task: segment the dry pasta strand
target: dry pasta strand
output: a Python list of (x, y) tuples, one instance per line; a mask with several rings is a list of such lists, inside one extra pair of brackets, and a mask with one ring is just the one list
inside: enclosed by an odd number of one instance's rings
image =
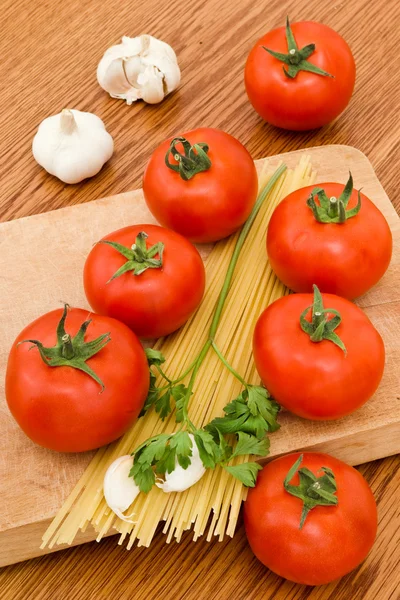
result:
[[(184, 531), (191, 528), (195, 540), (206, 533), (208, 541), (217, 536), (221, 541), (225, 535), (233, 536), (241, 504), (247, 493), (246, 488), (220, 467), (208, 471), (196, 485), (184, 492), (168, 494), (155, 487), (146, 495), (140, 493), (128, 511), (135, 513), (135, 524), (123, 522), (113, 514), (105, 503), (102, 487), (104, 475), (108, 467), (117, 457), (130, 453), (147, 438), (162, 432), (173, 432), (177, 426), (172, 413), (163, 423), (152, 408), (143, 418), (139, 419), (123, 437), (109, 446), (99, 450), (44, 535), (42, 547), (73, 542), (76, 535), (91, 524), (98, 534), (97, 541), (114, 529), (121, 534), (119, 544), (128, 539), (127, 549), (136, 543), (141, 546), (149, 546), (160, 522), (164, 522), (163, 532), (168, 543), (174, 538), (179, 541)], [(273, 273), (265, 253), (265, 236), (269, 220), (274, 209), (284, 196), (315, 181), (315, 174), (307, 156), (302, 156), (296, 167), (285, 172), (265, 199), (246, 240), (237, 264), (215, 339), (217, 345), (228, 361), (250, 384), (258, 384), (259, 380), (252, 357), (252, 334), (257, 318), (266, 306), (288, 292)], [(215, 244), (206, 262), (207, 289), (202, 303), (194, 316), (177, 332), (156, 342), (155, 347), (163, 352), (166, 359), (166, 370), (170, 378), (174, 379), (191, 364), (206, 340), (213, 313), (238, 234)], [(241, 385), (221, 363), (214, 351), (210, 349), (199, 371), (189, 409), (192, 421), (199, 428), (223, 413), (223, 407), (241, 391)], [(266, 161), (259, 175), (259, 188), (263, 188), (276, 168)], [(250, 457), (239, 457), (235, 463), (247, 461)]]

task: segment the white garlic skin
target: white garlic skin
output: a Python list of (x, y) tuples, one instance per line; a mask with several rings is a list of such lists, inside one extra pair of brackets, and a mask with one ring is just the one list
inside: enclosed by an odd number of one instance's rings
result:
[(201, 460), (197, 445), (192, 434), (188, 434), (192, 442), (192, 456), (189, 458), (191, 462), (187, 469), (183, 469), (175, 458), (175, 469), (170, 473), (165, 473), (164, 480), (156, 481), (156, 485), (165, 492), (182, 492), (189, 488), (199, 481), (204, 474), (206, 470)]
[(113, 138), (106, 130), (103, 121), (94, 114), (75, 110), (64, 110), (60, 113), (47, 118), (41, 123), (33, 140), (32, 149), (35, 160), (49, 173), (55, 176), (65, 183), (74, 184), (97, 174), (103, 166), (112, 156), (114, 148)]
[(122, 43), (111, 47), (106, 51), (97, 68), (97, 78), (100, 85), (111, 97), (125, 100), (129, 106), (134, 102), (141, 99), (150, 104), (155, 104), (161, 102), (165, 96), (177, 88), (180, 82), (180, 71), (174, 50), (168, 44), (149, 35), (145, 34), (134, 38), (126, 36), (122, 37)]
[(133, 515), (124, 515), (123, 513), (128, 509), (139, 493), (140, 489), (135, 483), (133, 478), (128, 476), (133, 464), (133, 459), (131, 455), (124, 455), (115, 460), (109, 467), (105, 475), (103, 483), (103, 491), (106, 502), (110, 509), (122, 520), (131, 523), (135, 522), (130, 519)]

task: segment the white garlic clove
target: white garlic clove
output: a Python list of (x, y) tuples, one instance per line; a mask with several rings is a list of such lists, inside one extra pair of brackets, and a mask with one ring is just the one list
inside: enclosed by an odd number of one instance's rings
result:
[(192, 434), (188, 434), (192, 442), (192, 455), (190, 458), (190, 464), (185, 470), (181, 467), (176, 458), (175, 463), (175, 469), (170, 473), (165, 473), (164, 480), (158, 479), (155, 484), (166, 493), (175, 492), (182, 492), (189, 488), (199, 481), (205, 473), (206, 470), (201, 460), (197, 445)]
[(117, 97), (127, 93), (132, 87), (126, 76), (124, 65), (124, 58), (118, 58), (116, 59), (112, 59), (106, 64), (99, 65), (97, 77), (102, 87), (114, 97)]
[(149, 66), (143, 71), (139, 75), (137, 79), (137, 83), (140, 89), (140, 96), (146, 103), (153, 104), (161, 102), (164, 97), (164, 93), (163, 78), (160, 72), (153, 66)]
[(48, 172), (68, 184), (74, 184), (97, 174), (113, 154), (114, 144), (111, 135), (106, 131), (103, 121), (94, 114), (75, 110), (64, 110), (59, 114), (49, 117), (40, 124), (32, 144), (32, 149), (35, 160)]
[(142, 64), (141, 60), (139, 56), (135, 56), (124, 60), (124, 69), (125, 75), (131, 87), (137, 87), (137, 80), (142, 70)]
[(171, 92), (180, 84), (180, 71), (175, 53), (168, 44), (149, 35), (144, 34), (135, 38), (124, 36), (121, 43), (110, 48), (106, 51), (98, 66), (97, 77), (99, 83), (112, 97), (124, 99), (130, 104), (139, 99), (152, 104), (161, 102), (166, 95)]
[(109, 467), (105, 475), (103, 483), (103, 491), (106, 502), (110, 509), (122, 520), (131, 523), (135, 522), (130, 519), (134, 513), (127, 515), (123, 514), (131, 505), (141, 490), (135, 483), (133, 478), (128, 476), (133, 464), (133, 458), (129, 455), (125, 455), (115, 460)]
[(169, 45), (155, 38), (151, 38), (151, 44), (148, 50), (142, 53), (141, 59), (144, 64), (153, 66), (157, 68), (159, 72), (163, 74), (163, 77), (165, 89), (165, 95), (178, 87), (180, 80), (180, 70), (177, 63), (177, 59), (174, 51)]

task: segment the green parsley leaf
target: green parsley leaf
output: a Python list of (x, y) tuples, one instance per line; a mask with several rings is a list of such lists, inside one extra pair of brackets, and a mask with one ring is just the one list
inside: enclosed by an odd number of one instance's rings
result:
[(257, 463), (251, 462), (240, 464), (238, 465), (224, 466), (225, 470), (239, 480), (243, 484), (248, 487), (254, 487), (256, 482), (258, 471), (262, 469), (262, 466)]
[(274, 431), (280, 427), (275, 419), (280, 407), (269, 395), (268, 391), (260, 386), (248, 386), (248, 389), (243, 390), (239, 396), (224, 407), (225, 416), (216, 418), (206, 426), (207, 430), (213, 432), (217, 429), (223, 434), (229, 434), (238, 433), (242, 431), (262, 439), (268, 431)]
[(218, 461), (220, 450), (219, 452), (219, 448), (211, 434), (203, 429), (197, 429), (194, 434), (194, 438), (199, 451), (199, 454), (205, 468), (209, 468), (213, 469)]
[(228, 461), (232, 455), (233, 450), (231, 446), (227, 443), (222, 433), (217, 429), (216, 431), (218, 436), (218, 447), (219, 451), (218, 453), (217, 462), (219, 463)]
[(165, 450), (162, 456), (158, 461), (156, 465), (156, 472), (159, 474), (164, 475), (166, 472), (171, 473), (175, 468), (176, 449), (170, 446), (166, 446)]
[(192, 441), (187, 431), (180, 431), (171, 436), (170, 447), (176, 450), (176, 457), (180, 465), (183, 469), (187, 469), (191, 462), (190, 458), (192, 455)]
[(187, 387), (182, 383), (171, 387), (171, 393), (176, 405), (176, 412), (175, 419), (177, 423), (183, 422), (183, 409), (185, 401), (187, 391)]
[(269, 425), (268, 431), (273, 432), (277, 430), (280, 426), (276, 419), (278, 413), (280, 409), (280, 407), (272, 398), (268, 391), (263, 386), (248, 386), (248, 407), (253, 416), (261, 415), (261, 416)]
[(155, 481), (155, 476), (154, 472), (151, 467), (144, 468), (140, 465), (134, 465), (131, 470), (129, 475), (134, 478), (135, 483), (139, 487), (141, 492), (148, 493), (154, 485)]
[(242, 429), (247, 418), (244, 414), (241, 418), (227, 417), (216, 417), (206, 426), (206, 430), (213, 432), (217, 430), (224, 434), (224, 435), (236, 433)]
[(245, 389), (237, 398), (233, 400), (224, 407), (225, 417), (217, 417), (206, 426), (207, 430), (212, 432), (218, 430), (223, 434), (231, 434), (240, 431), (250, 414), (249, 409), (243, 396)]
[(160, 365), (165, 362), (165, 358), (160, 351), (155, 350), (151, 348), (146, 348), (145, 351), (147, 359), (149, 366), (156, 365)]
[(134, 457), (134, 463), (129, 475), (134, 478), (135, 483), (139, 486), (140, 490), (147, 493), (155, 483), (155, 471), (161, 473), (159, 463), (163, 458), (167, 468), (172, 462), (172, 471), (175, 465), (175, 450), (172, 450), (173, 454), (173, 458), (168, 462), (165, 456), (169, 449), (168, 443), (171, 437), (169, 434), (160, 434), (147, 440), (133, 453)]
[(156, 377), (150, 370), (150, 382), (148, 394), (139, 416), (140, 417), (144, 416), (146, 413), (156, 401), (159, 395), (159, 391), (156, 386)]
[(261, 440), (254, 436), (243, 432), (238, 432), (238, 440), (232, 456), (249, 455), (267, 456), (269, 452), (269, 440), (266, 436)]
[(141, 465), (149, 466), (153, 465), (153, 463), (161, 458), (165, 450), (165, 448), (171, 436), (168, 434), (160, 434), (157, 436), (149, 440), (141, 447), (134, 453), (134, 465), (137, 463)]
[(168, 388), (166, 392), (157, 398), (155, 402), (155, 409), (163, 422), (165, 419), (171, 412), (170, 396), (171, 396), (170, 388)]

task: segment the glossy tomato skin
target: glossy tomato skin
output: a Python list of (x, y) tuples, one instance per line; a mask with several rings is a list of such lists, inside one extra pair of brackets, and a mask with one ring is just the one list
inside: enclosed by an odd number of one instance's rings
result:
[[(274, 271), (284, 284), (296, 292), (311, 292), (313, 284), (317, 285), (321, 292), (327, 292), (353, 299), (365, 293), (381, 279), (389, 265), (392, 253), (392, 235), (388, 224), (384, 216), (368, 197), (361, 193), (361, 209), (357, 215), (348, 219), (343, 224), (329, 223), (319, 223), (306, 203), (314, 186), (307, 186), (288, 195), (276, 208), (269, 223), (267, 235), (267, 251), (269, 260)], [(343, 190), (343, 185), (336, 183), (322, 183), (317, 186), (325, 190), (328, 197), (339, 197)], [(353, 208), (357, 203), (357, 191), (353, 190), (347, 209)]]
[[(250, 545), (257, 558), (272, 571), (280, 576), (297, 583), (316, 586), (328, 583), (345, 575), (355, 568), (365, 559), (375, 540), (377, 529), (377, 509), (373, 495), (366, 481), (358, 471), (333, 457), (318, 453), (304, 453), (301, 467), (306, 467), (319, 476), (321, 467), (328, 467), (334, 472), (336, 481), (338, 504), (334, 506), (317, 506), (308, 513), (303, 528), (299, 529), (302, 506), (302, 501), (284, 490), (283, 482), (288, 472), (300, 454), (294, 453), (271, 461), (259, 472), (255, 488), (250, 489), (244, 507), (244, 517), (246, 533)], [(299, 478), (297, 472), (291, 483), (298, 486)]]
[(383, 375), (385, 359), (385, 348), (381, 337), (364, 312), (350, 301), (331, 294), (322, 294), (325, 309), (336, 309), (342, 317), (342, 322), (335, 330), (347, 349), (347, 353), (330, 341), (312, 342), (308, 334), (301, 329), (299, 317), (306, 308), (312, 305), (313, 294), (295, 294), (281, 298), (270, 305), (261, 315), (256, 324), (253, 339), (253, 352), (257, 370), (264, 384), (276, 401), (288, 410), (301, 417), (313, 420), (328, 420), (337, 419), (353, 412), (365, 403), (375, 392)]
[(327, 26), (319, 23), (308, 21), (291, 24), (292, 30), (299, 49), (314, 42), (316, 49), (309, 58), (309, 62), (331, 74), (333, 78), (308, 72), (301, 71), (292, 79), (285, 75), (283, 69), (284, 63), (275, 58), (266, 51), (263, 46), (277, 52), (288, 54), (285, 27), (280, 27), (269, 32), (256, 43), (248, 57), (245, 69), (245, 86), (250, 102), (261, 117), (271, 124), (284, 129), (301, 131), (322, 127), (337, 117), (346, 107), (351, 97), (354, 88), (356, 71), (354, 58), (348, 45), (339, 34)]
[(164, 243), (163, 265), (161, 269), (148, 269), (139, 275), (135, 275), (130, 271), (107, 283), (113, 275), (126, 261), (120, 253), (106, 244), (96, 244), (89, 254), (84, 267), (84, 287), (87, 298), (94, 311), (117, 319), (128, 325), (140, 338), (156, 338), (169, 334), (183, 325), (198, 307), (203, 297), (205, 286), (205, 268), (199, 252), (189, 241), (179, 234), (156, 225), (145, 224), (126, 227), (107, 235), (102, 239), (117, 242), (130, 248), (141, 231), (145, 231), (149, 235), (146, 241), (148, 248), (160, 241)]
[(165, 157), (172, 138), (161, 144), (153, 153), (144, 172), (143, 189), (146, 202), (154, 217), (164, 226), (178, 232), (193, 242), (202, 243), (213, 242), (228, 236), (238, 229), (247, 219), (255, 203), (258, 189), (258, 179), (254, 163), (249, 153), (238, 140), (221, 130), (208, 128), (200, 128), (182, 134), (192, 145), (203, 141), (209, 145), (208, 155), (212, 164), (209, 170), (198, 173), (188, 181), (183, 180), (180, 175), (165, 165)]
[(112, 340), (87, 362), (103, 382), (105, 388), (102, 393), (98, 383), (85, 373), (69, 366), (49, 367), (42, 360), (36, 347), (30, 350), (31, 343), (18, 344), (21, 340), (37, 339), (49, 347), (56, 345), (56, 328), (62, 314), (62, 309), (55, 310), (40, 317), (27, 326), (17, 337), (10, 351), (6, 375), (6, 398), (10, 410), (20, 427), (31, 440), (46, 448), (62, 452), (81, 452), (97, 448), (118, 439), (137, 418), (148, 393), (149, 383), (149, 372), (145, 353), (137, 337), (128, 327), (114, 319), (89, 313), (85, 310), (73, 308), (68, 311), (65, 329), (72, 336), (78, 332), (80, 325), (90, 316), (92, 320), (85, 335), (85, 341), (90, 341), (105, 333), (110, 332)]

